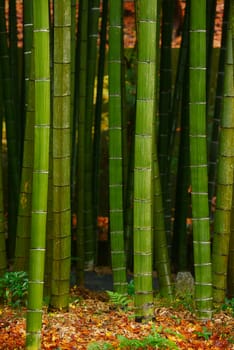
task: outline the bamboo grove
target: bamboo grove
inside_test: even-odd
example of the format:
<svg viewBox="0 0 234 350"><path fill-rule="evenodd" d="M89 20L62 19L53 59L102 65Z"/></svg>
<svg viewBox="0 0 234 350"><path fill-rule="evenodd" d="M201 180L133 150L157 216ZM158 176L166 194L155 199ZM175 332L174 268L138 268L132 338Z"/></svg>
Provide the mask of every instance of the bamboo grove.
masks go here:
<svg viewBox="0 0 234 350"><path fill-rule="evenodd" d="M234 297L234 206L233 195L234 141L234 75L233 71L234 1L224 0L221 48L213 49L213 40L217 0L186 0L180 29L182 37L180 47L174 50L171 45L172 40L178 33L176 12L180 1L164 0L134 0L136 45L129 49L124 46L124 21L126 0L49 0L34 1L0 0L0 32L1 122L2 138L0 184L0 272L2 276L8 268L17 271L25 271L29 273L26 349L40 349L43 298L47 297L52 308L68 308L71 270L75 271L75 284L84 285L85 271L92 270L98 263L100 255L98 224L100 217L106 217L108 250L113 277L113 290L122 294L127 294L128 271L133 271L135 292L135 312L137 321L150 320L154 317L153 299L154 295L153 272L156 271L160 295L173 299L174 287L173 275L181 271L190 271L194 277L194 297L198 318L205 320L211 319L214 305L223 303L226 296ZM22 47L17 37L19 25L23 28ZM18 5L24 12L21 20L17 15Z"/></svg>

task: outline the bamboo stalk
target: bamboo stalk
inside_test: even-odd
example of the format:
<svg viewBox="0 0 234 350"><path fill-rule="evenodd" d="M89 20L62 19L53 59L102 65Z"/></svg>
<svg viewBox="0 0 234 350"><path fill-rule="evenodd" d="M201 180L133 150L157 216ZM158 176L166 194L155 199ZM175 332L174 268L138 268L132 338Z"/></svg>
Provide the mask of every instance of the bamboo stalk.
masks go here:
<svg viewBox="0 0 234 350"><path fill-rule="evenodd" d="M234 97L233 74L233 53L232 42L231 19L230 10L229 15L229 26L227 32L227 47L224 74L224 87L223 108L221 118L220 132L219 151L217 175L216 206L214 217L214 232L212 256L213 268L213 294L214 302L222 304L225 300L227 285L227 275L229 248L231 226L231 218L233 187L233 183L234 153L233 149L234 129Z"/></svg>
<svg viewBox="0 0 234 350"><path fill-rule="evenodd" d="M34 37L34 46L35 54L34 58L35 70L35 115L34 138L34 153L32 199L31 244L30 242L29 275L28 306L26 328L26 349L34 350L41 348L41 339L43 292L44 270L45 253L46 231L48 184L49 154L50 114L50 73L49 28L49 9L47 0L33 1Z"/></svg>
<svg viewBox="0 0 234 350"><path fill-rule="evenodd" d="M212 200L213 196L215 196L216 185L217 169L217 164L219 140L220 122L222 105L223 101L223 94L224 74L224 70L226 50L227 32L228 19L230 8L230 0L224 2L224 12L222 30L221 48L220 49L218 71L217 76L217 80L215 100L214 113L213 117L212 126L211 141L209 147L210 147L209 152L209 185L208 183L209 193L210 208L211 210Z"/></svg>
<svg viewBox="0 0 234 350"><path fill-rule="evenodd" d="M154 1L137 1L137 19L138 41L137 76L136 124L135 135L134 186L134 273L136 318L140 320L145 319L151 319L153 315L152 267L153 254L152 247L152 228L153 222L152 209L153 184L152 186L153 173L152 169L153 165L152 160L153 144L152 140L153 134L153 122L156 109L155 108L156 89L155 78L157 74L156 66L157 28L157 18L158 2Z"/></svg>
<svg viewBox="0 0 234 350"><path fill-rule="evenodd" d="M77 58L77 75L79 78L77 88L77 106L76 112L78 123L78 140L77 157L78 161L77 188L77 250L77 280L82 286L84 283L84 266L85 248L84 225L85 225L84 218L84 208L85 194L84 190L85 178L85 126L86 104L86 99L87 93L86 89L87 79L87 58L88 20L88 1L82 0L79 3L79 16L78 33Z"/></svg>
<svg viewBox="0 0 234 350"><path fill-rule="evenodd" d="M159 119L158 142L158 150L159 154L158 156L160 173L165 221L165 226L169 249L170 251L171 241L171 194L168 190L169 170L169 143L172 126L171 113L172 89L172 64L171 47L174 11L174 1L168 0L162 0L162 22L161 45L160 70L159 97Z"/></svg>
<svg viewBox="0 0 234 350"><path fill-rule="evenodd" d="M93 135L94 113L94 85L96 73L97 44L98 34L98 24L100 9L100 0L92 0L90 4L88 23L88 39L87 70L87 82L86 107L85 130L85 149L86 153L85 160L85 201L84 220L85 224L84 228L85 240L85 270L93 270L94 264L94 256L96 232L94 229L94 225L96 225L96 218L94 218L93 191L92 184L93 186Z"/></svg>
<svg viewBox="0 0 234 350"><path fill-rule="evenodd" d="M114 286L114 290L122 294L126 294L127 285L126 276L126 262L124 246L124 231L123 208L123 166L122 143L122 84L122 47L123 43L122 36L122 0L110 0L110 4L109 13L110 17L109 36L110 45L109 50L109 190L110 222L110 229L111 251L112 265Z"/></svg>
<svg viewBox="0 0 234 350"><path fill-rule="evenodd" d="M71 101L71 76L70 72L71 64L71 0L54 0L54 39L53 66L54 70L53 93L53 134L52 169L52 215L53 223L52 260L51 293L51 306L59 309L68 307L70 287L71 244L71 219L70 196L70 140L71 134L70 129L71 115L70 117Z"/></svg>
<svg viewBox="0 0 234 350"><path fill-rule="evenodd" d="M189 76L189 112L190 116L189 121L190 127L189 131L191 186L193 229L193 242L194 258L195 280L195 299L198 318L209 319L212 317L212 277L210 241L210 229L208 199L207 153L206 114L206 6L205 2L201 0L191 0L190 15L190 53Z"/></svg>
<svg viewBox="0 0 234 350"><path fill-rule="evenodd" d="M16 243L15 256L15 263L14 268L19 271L28 271L29 246L31 218L32 192L33 152L33 141L34 111L35 106L34 97L35 92L34 81L34 66L32 49L33 39L33 2L29 0L24 2L24 46L23 44L24 52L24 79L25 77L24 86L25 90L24 94L25 98L24 102L25 124L22 167L21 174L21 180L19 201L17 221Z"/></svg>

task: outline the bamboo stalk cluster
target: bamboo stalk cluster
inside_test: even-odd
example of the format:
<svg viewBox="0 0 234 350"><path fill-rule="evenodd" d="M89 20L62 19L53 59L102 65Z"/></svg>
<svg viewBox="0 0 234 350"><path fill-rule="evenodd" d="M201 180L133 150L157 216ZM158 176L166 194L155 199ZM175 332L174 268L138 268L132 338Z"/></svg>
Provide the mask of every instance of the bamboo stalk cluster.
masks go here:
<svg viewBox="0 0 234 350"><path fill-rule="evenodd" d="M173 273L190 271L195 279L194 296L198 318L206 320L212 318L214 303L222 304L226 296L234 297L233 164L233 70L234 4L228 0L224 1L222 40L220 51L212 49L216 1L187 0L183 21L182 39L180 49L172 49L171 41L175 34L174 23L179 20L172 15L181 12L179 1L157 0L138 0L131 2L135 19L136 45L131 50L123 46L127 2L120 0L74 0L34 1L23 1L23 48L17 48L16 33L16 1L9 1L8 25L5 16L5 1L0 1L1 119L3 140L2 144L0 182L0 272L4 273L9 263L14 270L29 272L29 281L26 349L40 349L43 297L48 296L50 307L68 309L71 267L75 272L75 283L85 285L85 271L93 271L100 258L100 216L105 218L106 259L112 268L114 291L126 295L129 271L133 272L134 277L136 320L151 320L154 316L154 293L153 274L156 269L160 295L173 298ZM4 216L7 211L7 238Z"/></svg>

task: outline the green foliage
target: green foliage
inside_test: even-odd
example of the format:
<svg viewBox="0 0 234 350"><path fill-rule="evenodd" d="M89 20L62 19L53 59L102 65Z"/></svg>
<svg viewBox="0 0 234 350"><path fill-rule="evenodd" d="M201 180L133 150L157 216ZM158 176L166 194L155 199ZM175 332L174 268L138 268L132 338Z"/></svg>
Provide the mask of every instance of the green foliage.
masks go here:
<svg viewBox="0 0 234 350"><path fill-rule="evenodd" d="M111 350L115 348L110 344L106 342L101 342L101 341L99 342L94 342L89 344L87 348L87 350Z"/></svg>
<svg viewBox="0 0 234 350"><path fill-rule="evenodd" d="M154 328L153 327L151 334L150 334L142 339L129 339L123 336L117 336L118 340L119 340L119 344L118 348L128 350L126 349L136 350L152 348L157 349L179 349L176 344L172 341L164 337L160 334L161 329L160 327L158 331ZM90 350L111 350L115 348L110 344L105 342L104 342L94 342L89 344L87 349ZM167 330L168 333L173 334L173 331ZM178 336L178 333L175 334Z"/></svg>
<svg viewBox="0 0 234 350"><path fill-rule="evenodd" d="M234 315L234 298L231 299L225 298L225 302L222 307L223 312L224 311L227 311L231 313L233 317Z"/></svg>
<svg viewBox="0 0 234 350"><path fill-rule="evenodd" d="M13 307L17 307L21 306L26 305L26 299L28 291L28 276L26 272L22 271L17 271L19 272L6 272L0 279L0 297L1 301Z"/></svg>
<svg viewBox="0 0 234 350"><path fill-rule="evenodd" d="M117 308L118 307L125 309L128 307L129 301L129 297L127 295L123 295L116 292L108 291L107 290L108 297L109 295L110 302L114 304Z"/></svg>
<svg viewBox="0 0 234 350"><path fill-rule="evenodd" d="M129 296L133 296L135 293L135 288L134 281L132 278L128 284L127 291Z"/></svg>
<svg viewBox="0 0 234 350"><path fill-rule="evenodd" d="M162 327L159 327L158 332L159 334L162 330L164 334L165 333L172 335L173 335L181 339L185 339L185 337L177 331L173 331L175 330L169 328L165 328L163 329ZM160 329L161 328L161 331Z"/></svg>
<svg viewBox="0 0 234 350"><path fill-rule="evenodd" d="M132 350L152 348L157 349L179 349L176 344L172 341L164 337L158 332L154 329L152 333L140 340L138 339L129 339L120 335L118 338L120 341L119 349L130 349Z"/></svg>
<svg viewBox="0 0 234 350"><path fill-rule="evenodd" d="M174 309L185 309L191 312L194 312L195 308L194 298L192 294L188 293L183 294L185 295L176 295L176 297L172 300L169 299L161 296L160 294L156 294L154 299L156 307L162 306L162 307L166 305L169 307L171 307Z"/></svg>
<svg viewBox="0 0 234 350"><path fill-rule="evenodd" d="M232 334L230 334L227 339L230 344L234 344L234 335Z"/></svg>
<svg viewBox="0 0 234 350"><path fill-rule="evenodd" d="M195 332L195 334L197 334L199 338L204 338L205 340L209 340L209 339L212 334L211 330L210 332L206 327L203 327L203 330L199 332Z"/></svg>
<svg viewBox="0 0 234 350"><path fill-rule="evenodd" d="M195 308L194 302L194 298L193 295L189 294L184 294L183 296L179 296L181 297L175 299L174 304L174 308L179 308L177 307L183 306L185 309L191 311L189 312L193 312Z"/></svg>

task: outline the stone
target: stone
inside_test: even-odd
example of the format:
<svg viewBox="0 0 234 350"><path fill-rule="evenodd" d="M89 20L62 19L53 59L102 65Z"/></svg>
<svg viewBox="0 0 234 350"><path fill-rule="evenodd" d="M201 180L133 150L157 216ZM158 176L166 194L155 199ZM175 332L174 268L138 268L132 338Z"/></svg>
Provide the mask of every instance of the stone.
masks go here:
<svg viewBox="0 0 234 350"><path fill-rule="evenodd" d="M177 274L175 282L175 286L176 294L179 295L184 296L185 294L189 294L193 295L194 293L194 279L192 275L189 271L181 271L177 273Z"/></svg>

